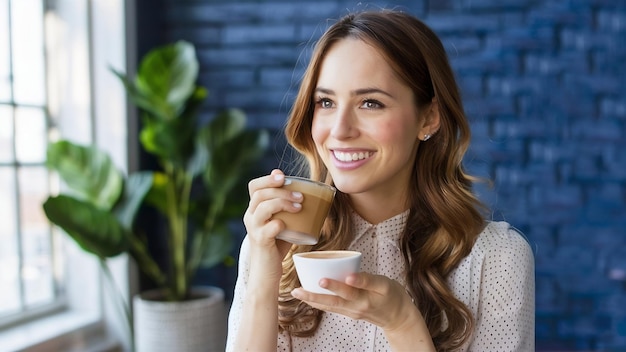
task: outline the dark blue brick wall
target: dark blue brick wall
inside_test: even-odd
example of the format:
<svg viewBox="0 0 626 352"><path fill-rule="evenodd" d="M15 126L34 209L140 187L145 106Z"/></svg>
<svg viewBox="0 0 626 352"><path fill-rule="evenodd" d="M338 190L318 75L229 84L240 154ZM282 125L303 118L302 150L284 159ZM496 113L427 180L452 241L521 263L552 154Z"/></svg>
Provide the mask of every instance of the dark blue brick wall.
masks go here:
<svg viewBox="0 0 626 352"><path fill-rule="evenodd" d="M626 350L626 0L560 0L544 1L522 0L434 0L360 3L356 1L197 1L165 0L163 20L166 40L186 39L196 44L202 68L201 83L211 90L206 112L207 119L216 110L227 107L242 107L251 118L251 125L281 129L309 54L308 44L319 36L327 24L326 19L336 19L350 10L399 7L420 17L441 36L461 85L467 113L472 122L474 135L466 166L474 173L494 180L493 189L483 185L476 186L481 198L494 209L494 218L507 220L521 229L532 244L536 257L537 299L537 351ZM268 170L279 163L269 160Z"/></svg>

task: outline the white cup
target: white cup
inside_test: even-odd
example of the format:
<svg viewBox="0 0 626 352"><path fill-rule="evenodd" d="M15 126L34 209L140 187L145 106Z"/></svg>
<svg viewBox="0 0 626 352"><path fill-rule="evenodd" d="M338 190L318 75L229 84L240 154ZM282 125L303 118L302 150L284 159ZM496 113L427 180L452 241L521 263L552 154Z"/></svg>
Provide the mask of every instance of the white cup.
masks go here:
<svg viewBox="0 0 626 352"><path fill-rule="evenodd" d="M303 288L309 292L325 294L336 295L332 292L319 286L319 281L324 278L332 279L343 282L347 276L353 273L359 272L361 257L361 253L355 251L335 250L333 251L317 251L293 254L293 259L298 277Z"/></svg>

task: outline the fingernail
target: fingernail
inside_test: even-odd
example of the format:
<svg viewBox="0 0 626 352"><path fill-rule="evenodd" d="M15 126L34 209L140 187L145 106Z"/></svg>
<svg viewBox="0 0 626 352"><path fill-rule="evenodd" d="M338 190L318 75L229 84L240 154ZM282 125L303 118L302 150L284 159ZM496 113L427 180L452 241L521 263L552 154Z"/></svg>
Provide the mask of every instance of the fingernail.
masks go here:
<svg viewBox="0 0 626 352"><path fill-rule="evenodd" d="M300 208L302 207L301 203L293 203L293 206L296 208Z"/></svg>
<svg viewBox="0 0 626 352"><path fill-rule="evenodd" d="M301 192L292 192L292 196L295 198L299 199L303 197L301 196L303 196Z"/></svg>
<svg viewBox="0 0 626 352"><path fill-rule="evenodd" d="M278 174L274 175L274 180L279 181L281 181L284 177L284 175L282 174Z"/></svg>

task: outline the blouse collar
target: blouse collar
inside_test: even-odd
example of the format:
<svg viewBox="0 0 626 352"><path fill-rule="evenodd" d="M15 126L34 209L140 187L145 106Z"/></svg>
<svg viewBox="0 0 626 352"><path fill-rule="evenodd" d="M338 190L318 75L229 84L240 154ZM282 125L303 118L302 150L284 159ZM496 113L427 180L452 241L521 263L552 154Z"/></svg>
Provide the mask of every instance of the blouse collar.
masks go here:
<svg viewBox="0 0 626 352"><path fill-rule="evenodd" d="M377 234L377 236L383 236L391 240L398 241L400 238L407 221L410 209L408 209L403 212L392 217L377 224L372 224L365 220L357 213L353 209L351 219L355 233L354 242L358 241L366 233L373 229ZM387 231L377 231L379 229L387 229Z"/></svg>

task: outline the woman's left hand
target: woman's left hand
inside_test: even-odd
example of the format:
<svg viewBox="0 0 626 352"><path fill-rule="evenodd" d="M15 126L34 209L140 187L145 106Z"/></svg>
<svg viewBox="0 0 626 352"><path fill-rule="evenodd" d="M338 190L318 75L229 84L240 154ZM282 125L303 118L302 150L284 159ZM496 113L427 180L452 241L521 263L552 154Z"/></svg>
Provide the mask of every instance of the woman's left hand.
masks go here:
<svg viewBox="0 0 626 352"><path fill-rule="evenodd" d="M320 286L337 294L337 296L311 293L301 288L296 289L291 292L294 297L306 302L313 307L324 311L336 313L355 319L367 321L378 326L384 330L392 331L399 328L412 319L414 314L419 313L411 298L401 284L385 276L361 272L348 276L344 282L324 278L320 282Z"/></svg>

